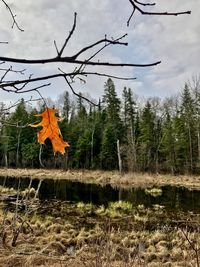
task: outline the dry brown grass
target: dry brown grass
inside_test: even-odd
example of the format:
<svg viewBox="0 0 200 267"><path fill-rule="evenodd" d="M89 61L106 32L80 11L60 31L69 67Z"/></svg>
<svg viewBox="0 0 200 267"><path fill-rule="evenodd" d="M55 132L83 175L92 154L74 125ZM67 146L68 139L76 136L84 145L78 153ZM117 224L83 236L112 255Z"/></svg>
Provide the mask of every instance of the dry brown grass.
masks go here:
<svg viewBox="0 0 200 267"><path fill-rule="evenodd" d="M163 208L159 207L146 209L142 205L135 207L125 202L110 203L107 208L82 203L72 204L65 202L58 202L62 209L56 210L57 204L50 204L46 206L38 207L37 211L27 218L29 224L24 224L17 240L16 247L12 247L11 243L13 234L12 230L13 212L8 212L5 219L4 214L0 209L0 267L33 267L37 266L44 267L106 267L173 266L195 266L196 262L195 253L181 231L173 221L181 221L181 227L189 226L188 236L193 245L200 247L200 233L197 226L194 227L193 222L200 226L200 216L197 214L174 214L167 214ZM144 186L169 184L170 179L180 179L181 182L189 181L189 177L154 176L137 174L127 174L122 177L117 173L113 172L88 171L82 172L72 172L40 170L20 170L2 169L0 175L10 176L44 178L65 179L93 182L102 184L109 183L113 185L132 186ZM196 178L194 178L196 189L199 181L196 176ZM189 187L194 187L191 176ZM6 191L2 191L1 194L8 194L13 192ZM190 223L189 216L191 216L191 226ZM22 218L24 214L19 214Z"/></svg>
<svg viewBox="0 0 200 267"><path fill-rule="evenodd" d="M74 181L78 181L88 183L95 183L104 185L107 184L111 184L112 186L133 187L140 187L144 188L148 187L157 186L171 185L180 186L184 186L191 189L200 189L200 176L188 175L176 175L178 176L156 174L128 173L121 175L116 171L98 171L80 170L76 171L72 170L68 171L60 170L34 169L10 169L2 168L0 171L0 176L23 177L29 177L43 179L64 179Z"/></svg>
<svg viewBox="0 0 200 267"><path fill-rule="evenodd" d="M143 208L130 210L123 209L122 215L118 214L113 217L113 209L117 209L119 204L126 209L127 205L120 203L109 206L100 212L97 207L93 207L93 215L89 216L89 212L84 214L80 211L79 205L63 203L66 208L60 216L62 216L58 224L56 215L51 212L47 206L45 212L35 214L29 217L29 225L24 225L28 230L24 229L20 234L15 247L11 247L12 231L12 215L11 211L7 216L7 220L5 229L6 237L4 244L0 243L0 267L33 267L37 266L44 267L84 267L119 267L154 266L190 266L195 266L195 259L194 252L182 233L178 228L170 226L163 228L167 222L167 218L165 210L158 211L154 209L151 210ZM200 245L200 233L193 226L192 221L200 223L200 219L196 214L191 219L191 231L188 235L192 243ZM175 215L176 219L184 220L181 213L180 218ZM3 217L0 216L0 227L2 224ZM153 229L155 225L158 225L157 229ZM186 224L190 225L188 219ZM127 210L128 216L124 213ZM30 232L30 227L34 231Z"/></svg>

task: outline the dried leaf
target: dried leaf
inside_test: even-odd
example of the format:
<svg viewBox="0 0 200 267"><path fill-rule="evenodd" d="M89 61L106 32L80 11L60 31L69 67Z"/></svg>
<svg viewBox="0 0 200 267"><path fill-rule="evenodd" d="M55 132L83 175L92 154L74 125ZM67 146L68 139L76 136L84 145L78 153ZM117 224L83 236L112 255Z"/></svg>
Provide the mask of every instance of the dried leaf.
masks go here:
<svg viewBox="0 0 200 267"><path fill-rule="evenodd" d="M64 154L65 152L65 147L69 147L69 143L64 141L58 125L58 121L62 120L54 115L59 110L55 109L47 108L46 109L43 113L35 115L36 116L40 116L42 117L42 121L40 123L36 124L30 124L31 127L37 127L41 126L43 127L42 130L37 133L38 138L38 142L41 144L45 144L44 143L47 138L49 138L53 146L54 156L56 152L61 152L59 153Z"/></svg>

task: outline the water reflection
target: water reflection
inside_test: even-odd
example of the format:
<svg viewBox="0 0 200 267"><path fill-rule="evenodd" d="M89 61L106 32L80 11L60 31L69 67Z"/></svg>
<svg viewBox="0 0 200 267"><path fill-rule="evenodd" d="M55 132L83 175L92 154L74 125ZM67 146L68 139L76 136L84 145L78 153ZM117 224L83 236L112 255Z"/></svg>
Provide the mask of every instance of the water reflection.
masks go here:
<svg viewBox="0 0 200 267"><path fill-rule="evenodd" d="M89 203L92 202L93 204L102 205L102 204L106 206L109 202L112 202L120 200L129 202L133 204L134 206L143 205L146 207L151 207L154 205L160 205L165 206L166 209L181 211L191 211L200 213L200 191L196 190L190 190L186 188L182 187L168 186L163 186L159 194L155 195L144 189L138 188L124 189L114 188L109 185L104 186L92 184L86 184L78 182L74 182L66 180L56 180L46 179L42 181L39 191L38 197L42 200L48 199L49 200L53 199L66 200L68 201ZM17 178L9 177L0 177L0 185L11 188L12 187L17 189L19 182ZM30 178L22 178L20 182L20 189L23 190L27 188L30 184ZM31 182L31 187L37 189L40 179L33 179Z"/></svg>

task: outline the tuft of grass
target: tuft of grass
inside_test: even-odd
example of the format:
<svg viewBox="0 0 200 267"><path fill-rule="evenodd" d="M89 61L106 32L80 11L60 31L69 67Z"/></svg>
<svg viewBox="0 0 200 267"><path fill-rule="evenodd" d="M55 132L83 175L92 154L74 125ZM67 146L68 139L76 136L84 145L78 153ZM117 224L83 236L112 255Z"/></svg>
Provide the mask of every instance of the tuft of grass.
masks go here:
<svg viewBox="0 0 200 267"><path fill-rule="evenodd" d="M94 204L92 203L88 203L78 202L77 205L76 205L79 210L84 211L90 211L94 209Z"/></svg>
<svg viewBox="0 0 200 267"><path fill-rule="evenodd" d="M145 188L145 193L150 195L154 197L158 197L162 195L162 189L160 188L147 188L146 190Z"/></svg>
<svg viewBox="0 0 200 267"><path fill-rule="evenodd" d="M155 245L156 243L160 243L159 242L167 239L167 235L159 231L155 231L149 239L149 243Z"/></svg>
<svg viewBox="0 0 200 267"><path fill-rule="evenodd" d="M133 209L133 207L131 203L130 202L122 201L118 201L116 202L111 202L109 203L109 207L107 207L111 210L116 210L121 211L127 213L131 212Z"/></svg>
<svg viewBox="0 0 200 267"><path fill-rule="evenodd" d="M127 215L132 213L133 212L133 208L131 203L123 201L118 201L116 202L110 202L108 206L109 207L105 209L105 211L104 215L107 215L113 218L117 217L121 217L125 215L126 213ZM100 211L98 210L97 210L98 212Z"/></svg>

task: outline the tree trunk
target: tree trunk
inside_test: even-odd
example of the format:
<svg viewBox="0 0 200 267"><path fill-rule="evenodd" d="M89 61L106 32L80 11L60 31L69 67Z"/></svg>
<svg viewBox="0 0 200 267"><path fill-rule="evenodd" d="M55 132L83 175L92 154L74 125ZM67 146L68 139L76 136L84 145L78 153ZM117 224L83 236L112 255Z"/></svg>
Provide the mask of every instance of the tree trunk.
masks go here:
<svg viewBox="0 0 200 267"><path fill-rule="evenodd" d="M122 172L122 162L121 158L120 149L119 138L117 141L117 147L118 159L118 163L120 175Z"/></svg>
<svg viewBox="0 0 200 267"><path fill-rule="evenodd" d="M200 164L200 134L199 127L200 129L199 124L198 122L198 130L197 135L198 149L198 164Z"/></svg>
<svg viewBox="0 0 200 267"><path fill-rule="evenodd" d="M91 166L89 167L93 168L93 161L94 155L92 154L94 154L93 150L94 144L94 137L95 125L92 131L91 142L91 156L90 154L91 158Z"/></svg>
<svg viewBox="0 0 200 267"><path fill-rule="evenodd" d="M132 124L133 124L131 120L131 129L130 128L131 132L131 140L132 146L133 156L134 162L134 166L133 170L136 171L137 169L137 157L136 153L135 140L133 130L133 125Z"/></svg>
<svg viewBox="0 0 200 267"><path fill-rule="evenodd" d="M18 132L17 146L16 159L16 167L20 166L19 165L19 155L20 141L21 133L21 129L19 129ZM18 122L17 125L18 127Z"/></svg>
<svg viewBox="0 0 200 267"><path fill-rule="evenodd" d="M190 157L190 169L191 173L193 169L193 160L192 149L192 145L191 132L190 125L188 122L188 128L189 142Z"/></svg>

